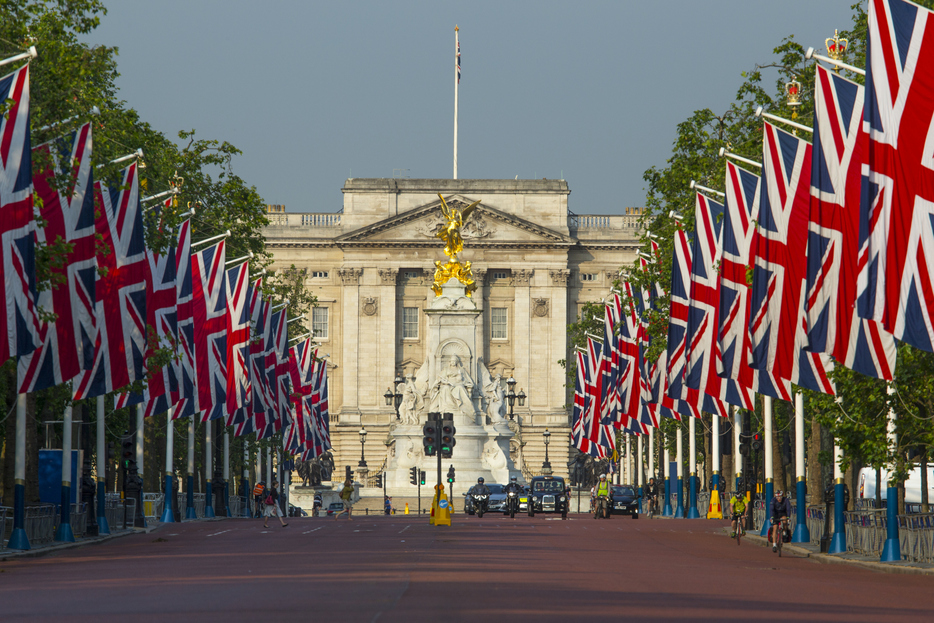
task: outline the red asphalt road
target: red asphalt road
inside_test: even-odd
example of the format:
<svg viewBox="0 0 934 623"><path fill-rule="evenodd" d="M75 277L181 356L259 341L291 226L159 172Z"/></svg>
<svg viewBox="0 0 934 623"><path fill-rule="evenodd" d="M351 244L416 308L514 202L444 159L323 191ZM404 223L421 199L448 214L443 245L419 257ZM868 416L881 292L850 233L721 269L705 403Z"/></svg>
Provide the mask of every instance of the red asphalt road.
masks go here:
<svg viewBox="0 0 934 623"><path fill-rule="evenodd" d="M719 531L725 522L701 520L651 520L614 517L607 521L573 515L568 522L546 516L507 518L493 514L480 519L456 514L453 527L431 527L423 516L363 517L292 519L287 529L273 524L265 531L259 520L238 519L168 525L153 533L136 535L43 557L0 562L0 619L124 621L208 620L255 621L292 614L296 621L384 622L449 621L579 621L595 615L609 620L908 621L914 623L934 618L934 577L886 574L846 565L829 565L787 555L780 559L768 549L746 541L739 547Z"/></svg>

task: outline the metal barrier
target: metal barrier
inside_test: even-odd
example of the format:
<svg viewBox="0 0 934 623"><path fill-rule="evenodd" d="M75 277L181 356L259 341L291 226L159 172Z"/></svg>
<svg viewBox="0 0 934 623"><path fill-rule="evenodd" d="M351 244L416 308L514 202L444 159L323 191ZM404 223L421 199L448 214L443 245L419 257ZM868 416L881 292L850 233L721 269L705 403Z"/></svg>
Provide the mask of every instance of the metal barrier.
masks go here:
<svg viewBox="0 0 934 623"><path fill-rule="evenodd" d="M844 512L846 535L847 551L874 556L880 556L886 538L887 524L885 510L861 510Z"/></svg>
<svg viewBox="0 0 934 623"><path fill-rule="evenodd" d="M12 531L12 525L13 509L9 507L0 506L0 550L4 549Z"/></svg>
<svg viewBox="0 0 934 623"><path fill-rule="evenodd" d="M56 514L56 507L51 504L41 504L43 505L29 506L25 507L25 531L30 544L46 543L52 541L54 537Z"/></svg>
<svg viewBox="0 0 934 623"><path fill-rule="evenodd" d="M155 521L161 518L164 507L164 499L165 497L163 493L143 493L143 503L144 515L146 519Z"/></svg>
<svg viewBox="0 0 934 623"><path fill-rule="evenodd" d="M75 537L85 536L87 529L87 503L75 503L71 504L70 517L70 521L72 528L72 532ZM55 506L53 521L53 535L57 531L61 521L61 505Z"/></svg>
<svg viewBox="0 0 934 623"><path fill-rule="evenodd" d="M242 496L229 496L228 500L230 513L232 517L240 517L245 504L247 500Z"/></svg>
<svg viewBox="0 0 934 623"><path fill-rule="evenodd" d="M110 498L109 497L105 501L105 512L108 523L112 530L133 528L136 508L136 499L123 500Z"/></svg>
<svg viewBox="0 0 934 623"><path fill-rule="evenodd" d="M934 562L934 513L899 515L899 525L900 547L903 559L915 562Z"/></svg>
<svg viewBox="0 0 934 623"><path fill-rule="evenodd" d="M195 509L196 516L199 518L204 518L205 506L205 493L194 493L193 498Z"/></svg>

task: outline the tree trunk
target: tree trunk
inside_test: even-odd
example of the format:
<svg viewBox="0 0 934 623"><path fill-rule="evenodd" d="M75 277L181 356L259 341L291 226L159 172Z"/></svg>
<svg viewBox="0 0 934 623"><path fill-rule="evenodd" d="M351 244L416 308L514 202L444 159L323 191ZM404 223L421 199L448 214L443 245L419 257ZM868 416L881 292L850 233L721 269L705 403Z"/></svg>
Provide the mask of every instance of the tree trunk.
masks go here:
<svg viewBox="0 0 934 623"><path fill-rule="evenodd" d="M820 426L816 418L812 413L810 437L807 439L806 464L807 488L808 493L806 497L808 505L820 505L822 498L823 488L822 467L819 461L819 455L821 448L821 435Z"/></svg>

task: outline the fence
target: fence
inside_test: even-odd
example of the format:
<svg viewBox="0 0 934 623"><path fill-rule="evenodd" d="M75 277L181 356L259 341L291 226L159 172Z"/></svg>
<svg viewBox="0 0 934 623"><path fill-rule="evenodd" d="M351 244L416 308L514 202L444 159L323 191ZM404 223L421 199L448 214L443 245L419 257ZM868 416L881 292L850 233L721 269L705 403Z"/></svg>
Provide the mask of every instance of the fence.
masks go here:
<svg viewBox="0 0 934 623"><path fill-rule="evenodd" d="M87 533L88 512L87 503L77 503L71 505L70 521L73 535L77 537L83 536ZM60 524L61 516L61 505L54 507L53 526L53 535L57 531Z"/></svg>
<svg viewBox="0 0 934 623"><path fill-rule="evenodd" d="M136 509L136 499L121 500L118 498L112 498L108 497L105 501L105 515L111 530L132 528L134 524L134 517Z"/></svg>
<svg viewBox="0 0 934 623"><path fill-rule="evenodd" d="M156 521L161 518L164 508L164 494L160 493L143 493L143 503L144 515L147 521Z"/></svg>
<svg viewBox="0 0 934 623"><path fill-rule="evenodd" d="M12 525L13 509L9 507L0 506L0 550L3 550L12 530Z"/></svg>
<svg viewBox="0 0 934 623"><path fill-rule="evenodd" d="M51 504L41 504L43 505L29 506L25 507L25 521L24 528L30 544L51 542L53 540L56 520L56 506Z"/></svg>
<svg viewBox="0 0 934 623"><path fill-rule="evenodd" d="M934 513L899 515L899 526L900 546L902 558L914 562L934 562Z"/></svg>
<svg viewBox="0 0 934 623"><path fill-rule="evenodd" d="M196 516L199 518L204 518L205 506L205 493L194 493L193 498Z"/></svg>

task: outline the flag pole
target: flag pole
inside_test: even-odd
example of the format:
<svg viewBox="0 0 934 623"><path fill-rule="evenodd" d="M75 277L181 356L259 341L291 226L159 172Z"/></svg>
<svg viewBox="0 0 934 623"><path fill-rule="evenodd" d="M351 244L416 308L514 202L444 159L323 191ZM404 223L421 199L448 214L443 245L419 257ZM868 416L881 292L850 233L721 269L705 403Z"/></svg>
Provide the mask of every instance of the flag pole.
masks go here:
<svg viewBox="0 0 934 623"><path fill-rule="evenodd" d="M458 180L457 154L458 150L458 93L460 73L459 29L457 25L455 27L455 79L454 118L454 129L453 152L453 179Z"/></svg>

